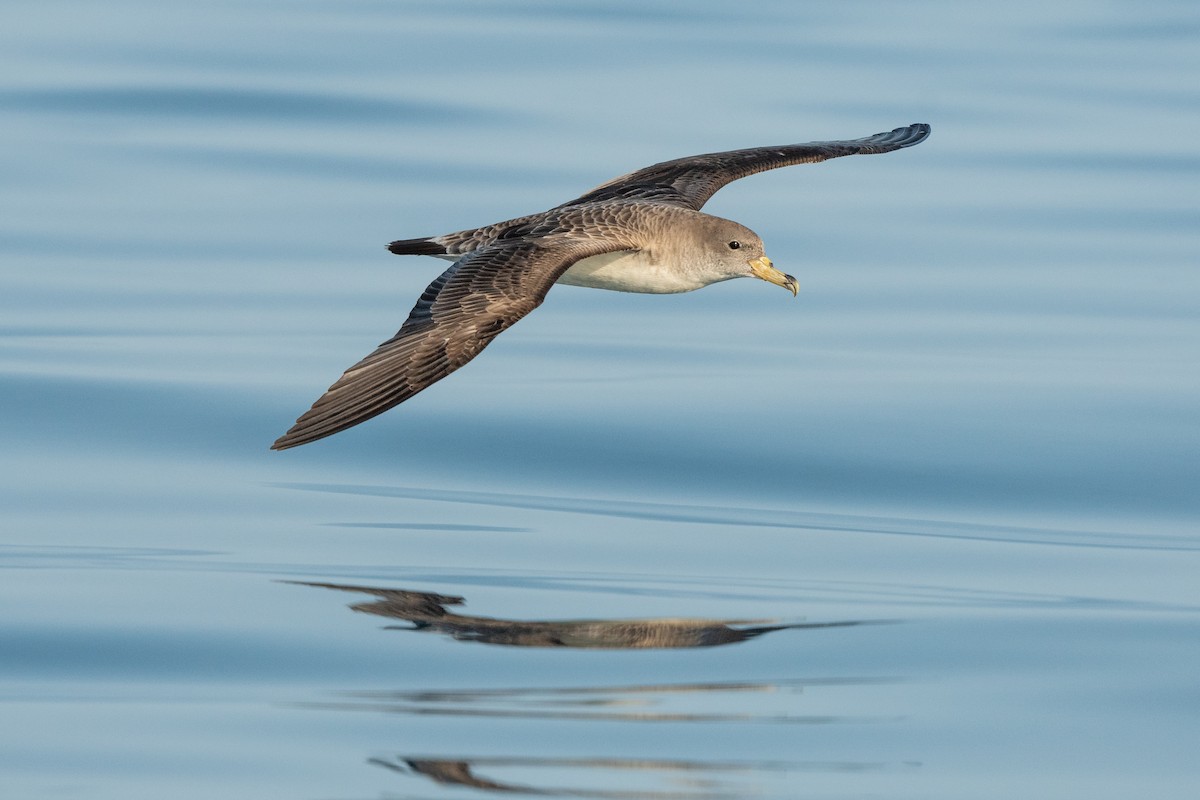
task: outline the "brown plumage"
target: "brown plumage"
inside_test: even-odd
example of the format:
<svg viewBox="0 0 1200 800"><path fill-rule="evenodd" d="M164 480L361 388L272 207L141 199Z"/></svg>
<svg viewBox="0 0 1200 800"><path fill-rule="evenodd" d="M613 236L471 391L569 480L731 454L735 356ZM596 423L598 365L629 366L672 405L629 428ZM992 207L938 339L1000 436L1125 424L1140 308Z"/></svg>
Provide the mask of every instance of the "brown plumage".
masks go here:
<svg viewBox="0 0 1200 800"><path fill-rule="evenodd" d="M739 224L699 212L712 194L733 180L770 169L855 154L883 153L917 144L929 136L929 125L916 124L861 139L745 149L683 158L650 166L604 183L576 199L542 213L441 236L395 241L388 246L393 253L433 255L456 262L428 286L397 334L347 371L271 448L284 449L319 439L360 423L400 403L469 362L499 334L538 306L555 282L626 291L661 293L687 291L735 277L758 277L796 291L795 279L773 268L756 234Z"/></svg>

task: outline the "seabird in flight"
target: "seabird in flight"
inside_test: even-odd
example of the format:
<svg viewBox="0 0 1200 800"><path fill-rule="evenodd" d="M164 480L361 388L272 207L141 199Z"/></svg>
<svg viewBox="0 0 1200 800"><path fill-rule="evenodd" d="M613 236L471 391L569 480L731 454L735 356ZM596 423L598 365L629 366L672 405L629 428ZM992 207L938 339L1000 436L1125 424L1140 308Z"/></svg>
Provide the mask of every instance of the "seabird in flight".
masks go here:
<svg viewBox="0 0 1200 800"><path fill-rule="evenodd" d="M759 236L741 224L699 211L717 190L734 180L766 170L851 155L884 153L918 144L929 136L930 125L915 124L860 139L764 147L699 155L656 164L609 181L575 199L546 211L478 228L431 237L394 241L388 246L392 253L432 255L455 263L427 287L397 334L350 368L271 447L280 451L334 434L394 407L472 360L499 334L539 306L554 283L651 294L686 292L732 278L756 277L797 293L796 279L778 270L766 256Z"/></svg>

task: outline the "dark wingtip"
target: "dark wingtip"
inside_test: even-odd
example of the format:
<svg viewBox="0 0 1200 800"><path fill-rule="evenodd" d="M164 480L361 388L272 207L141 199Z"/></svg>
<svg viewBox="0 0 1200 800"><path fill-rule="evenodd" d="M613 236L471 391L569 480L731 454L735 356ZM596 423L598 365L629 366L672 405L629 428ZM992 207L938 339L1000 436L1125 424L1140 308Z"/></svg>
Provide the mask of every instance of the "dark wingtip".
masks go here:
<svg viewBox="0 0 1200 800"><path fill-rule="evenodd" d="M269 447L273 451L279 451L288 449L314 441L330 434L327 433L321 433L314 436L312 430L307 430L298 423L282 435Z"/></svg>
<svg viewBox="0 0 1200 800"><path fill-rule="evenodd" d="M342 430L345 426L340 427L330 430L315 430L307 426L297 424L272 444L269 450L276 451L281 451L310 443L326 437Z"/></svg>
<svg viewBox="0 0 1200 800"><path fill-rule="evenodd" d="M919 143L925 140L930 135L931 127L928 123L914 123L908 126L894 129L891 134L896 137L896 145L900 147L908 147Z"/></svg>
<svg viewBox="0 0 1200 800"><path fill-rule="evenodd" d="M919 144L927 138L931 131L931 126L926 123L915 123L910 125L896 128L890 131L879 133L856 141L861 144L862 149L857 152L863 153L885 153Z"/></svg>
<svg viewBox="0 0 1200 800"><path fill-rule="evenodd" d="M415 238L417 239L399 240L391 242L387 247L390 252L400 255L425 255L438 256L448 254L444 246L429 238Z"/></svg>
<svg viewBox="0 0 1200 800"><path fill-rule="evenodd" d="M298 445L301 442L294 442L288 441L289 436L285 435L279 438L271 445L270 450L275 451L281 451Z"/></svg>

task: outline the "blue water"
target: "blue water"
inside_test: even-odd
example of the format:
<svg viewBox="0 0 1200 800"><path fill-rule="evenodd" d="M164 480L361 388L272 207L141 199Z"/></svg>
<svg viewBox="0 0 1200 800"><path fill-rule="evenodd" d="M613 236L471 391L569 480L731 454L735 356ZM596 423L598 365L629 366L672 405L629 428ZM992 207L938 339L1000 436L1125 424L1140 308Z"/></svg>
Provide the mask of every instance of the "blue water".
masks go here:
<svg viewBox="0 0 1200 800"><path fill-rule="evenodd" d="M606 798L1191 798L1200 780L1200 280L1199 11L1194 3L676 3L78 2L7 2L0 19L0 797L444 798L513 794ZM564 286L465 369L385 415L330 439L278 454L266 449L342 370L393 333L442 262L388 255L387 241L466 228L549 207L636 167L697 152L871 134L923 120L934 134L916 149L768 172L728 186L705 209L755 228L776 264L801 280L799 298L760 282L736 281L680 297L623 295Z"/></svg>

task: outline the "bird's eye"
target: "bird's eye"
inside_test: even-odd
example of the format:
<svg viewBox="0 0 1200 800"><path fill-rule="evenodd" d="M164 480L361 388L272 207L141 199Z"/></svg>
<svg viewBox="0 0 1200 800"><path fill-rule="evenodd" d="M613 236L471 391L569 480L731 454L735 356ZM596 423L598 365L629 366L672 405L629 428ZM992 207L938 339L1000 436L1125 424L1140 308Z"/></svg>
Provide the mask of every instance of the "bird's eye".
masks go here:
<svg viewBox="0 0 1200 800"><path fill-rule="evenodd" d="M733 240L728 243L729 248L735 250L741 248L741 244L738 240Z"/></svg>

